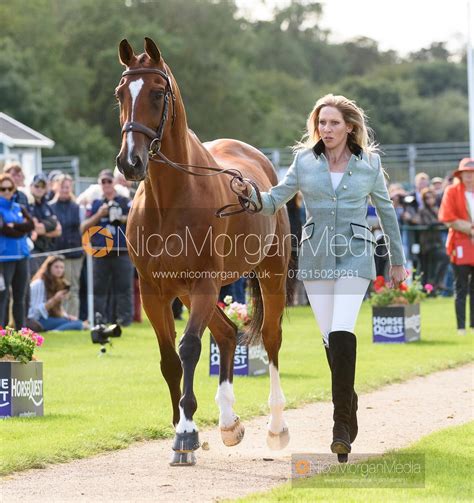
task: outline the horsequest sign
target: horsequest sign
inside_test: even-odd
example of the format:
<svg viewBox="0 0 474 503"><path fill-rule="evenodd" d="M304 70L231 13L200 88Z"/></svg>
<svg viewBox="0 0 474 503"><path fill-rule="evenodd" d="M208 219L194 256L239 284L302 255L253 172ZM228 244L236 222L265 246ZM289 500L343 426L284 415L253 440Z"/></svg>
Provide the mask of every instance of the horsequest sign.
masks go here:
<svg viewBox="0 0 474 503"><path fill-rule="evenodd" d="M268 356L262 345L251 346L238 344L236 347L234 357L234 375L247 376L255 376L268 374ZM219 375L220 359L220 354L219 349L213 337L211 335L210 350L210 375Z"/></svg>
<svg viewBox="0 0 474 503"><path fill-rule="evenodd" d="M373 343L405 343L420 340L421 325L420 308L420 303L396 306L373 307L372 313L373 331Z"/></svg>
<svg viewBox="0 0 474 503"><path fill-rule="evenodd" d="M0 363L0 418L11 417L15 416L22 417L44 416L43 383L43 363L34 361L25 364L20 362L6 362L4 361Z"/></svg>

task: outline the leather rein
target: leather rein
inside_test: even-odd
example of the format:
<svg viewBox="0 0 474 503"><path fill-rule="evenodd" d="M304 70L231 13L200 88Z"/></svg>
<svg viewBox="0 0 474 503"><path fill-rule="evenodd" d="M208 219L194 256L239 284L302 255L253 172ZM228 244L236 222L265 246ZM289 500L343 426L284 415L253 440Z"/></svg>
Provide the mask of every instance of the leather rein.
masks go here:
<svg viewBox="0 0 474 503"><path fill-rule="evenodd" d="M238 196L239 204L234 203L228 204L217 210L215 215L220 218L245 212L252 213L258 213L262 208L262 202L260 192L256 184L252 180L243 177L242 173L238 169L232 168L225 169L208 166L204 166L192 164L178 163L172 161L165 156L161 151L161 146L165 125L168 119L170 102L172 106L172 116L171 125L173 126L176 118L175 103L176 97L168 74L158 69L148 68L138 68L124 71L121 76L144 74L159 74L166 82L166 86L164 96L164 105L161 119L157 129L154 130L138 122L134 121L124 123L122 127L122 133L137 132L144 134L151 139L148 154L150 159L155 162L165 164L184 173L195 176L214 176L222 174L226 174L232 176L230 183L230 189ZM241 195L234 187L236 180L249 183L255 189L258 205L247 196ZM196 173L186 168L194 168L211 171L211 173ZM225 211L228 209L239 205L239 210Z"/></svg>

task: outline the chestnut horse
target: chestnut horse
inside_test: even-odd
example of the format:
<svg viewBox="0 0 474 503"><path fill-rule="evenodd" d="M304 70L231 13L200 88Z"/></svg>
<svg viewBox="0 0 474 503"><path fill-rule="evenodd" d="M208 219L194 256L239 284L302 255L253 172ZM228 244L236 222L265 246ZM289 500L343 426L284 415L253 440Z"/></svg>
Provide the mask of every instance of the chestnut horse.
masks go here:
<svg viewBox="0 0 474 503"><path fill-rule="evenodd" d="M126 235L130 256L138 272L144 309L156 333L161 355L161 370L170 390L175 430L172 465L191 465L195 463L193 451L199 448L198 431L193 419L198 404L193 389L194 372L201 353L201 337L208 326L220 350L220 373L216 401L220 409L219 424L224 445L237 445L243 437L244 427L233 410L233 364L237 338L237 328L217 305L220 289L243 275L253 273L253 324L250 328L252 336L261 336L269 358L270 380L268 446L276 449L284 447L289 441L288 429L283 417L285 399L280 385L278 355L282 339L281 328L282 316L286 303L286 279L291 248L289 222L286 209L271 217L242 213L225 218L216 218L216 209L235 197L230 187L228 174L221 173L217 176L192 176L200 170L188 167L189 174L176 169L176 164L207 166L219 169L236 168L266 191L278 182L273 166L260 151L238 140L221 139L203 144L188 127L184 106L177 83L154 41L145 37L145 52L137 56L126 39L119 44L119 60L126 68L116 89L122 128L122 142L116 165L128 180L141 180L128 219ZM177 296L189 310L189 318L177 352L175 345L176 334L171 304ZM157 162L153 150L170 159L173 163Z"/></svg>

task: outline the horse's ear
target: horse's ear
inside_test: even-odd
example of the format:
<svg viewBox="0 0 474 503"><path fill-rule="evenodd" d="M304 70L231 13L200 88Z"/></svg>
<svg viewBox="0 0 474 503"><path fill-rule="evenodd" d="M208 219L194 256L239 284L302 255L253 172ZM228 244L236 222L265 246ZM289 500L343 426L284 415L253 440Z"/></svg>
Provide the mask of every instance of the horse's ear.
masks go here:
<svg viewBox="0 0 474 503"><path fill-rule="evenodd" d="M157 46L153 40L147 37L145 37L145 43L144 47L147 54L155 63L159 63L159 62L161 58L161 54Z"/></svg>
<svg viewBox="0 0 474 503"><path fill-rule="evenodd" d="M124 39L120 42L119 49L119 59L123 66L128 66L135 55L133 49L127 40L128 39Z"/></svg>

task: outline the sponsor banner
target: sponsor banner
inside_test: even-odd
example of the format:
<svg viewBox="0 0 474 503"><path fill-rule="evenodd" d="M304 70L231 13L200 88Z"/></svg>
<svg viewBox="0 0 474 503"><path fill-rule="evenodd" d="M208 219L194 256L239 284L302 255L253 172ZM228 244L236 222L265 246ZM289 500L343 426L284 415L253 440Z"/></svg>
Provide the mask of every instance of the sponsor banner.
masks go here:
<svg viewBox="0 0 474 503"><path fill-rule="evenodd" d="M268 373L268 357L265 350L262 345L255 346L237 345L234 357L234 375L251 376L263 375ZM219 375L220 357L219 349L213 337L211 335L210 352L210 375Z"/></svg>
<svg viewBox="0 0 474 503"><path fill-rule="evenodd" d="M415 341L420 339L421 327L420 304L410 304L412 305L378 307L374 307L372 320L373 328L373 342L378 343L402 343Z"/></svg>
<svg viewBox="0 0 474 503"><path fill-rule="evenodd" d="M0 417L9 417L16 416L20 417L39 416L43 416L44 411L43 406L43 371L42 362L30 362L26 364L18 362L0 362Z"/></svg>

